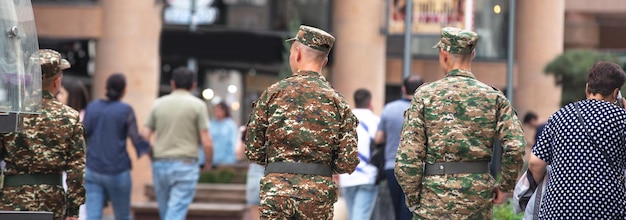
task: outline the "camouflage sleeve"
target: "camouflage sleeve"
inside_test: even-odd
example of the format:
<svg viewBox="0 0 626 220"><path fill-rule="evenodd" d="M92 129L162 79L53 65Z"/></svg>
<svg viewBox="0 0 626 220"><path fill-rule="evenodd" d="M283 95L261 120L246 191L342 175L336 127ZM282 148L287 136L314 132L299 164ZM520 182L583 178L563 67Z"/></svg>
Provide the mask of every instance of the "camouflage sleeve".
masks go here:
<svg viewBox="0 0 626 220"><path fill-rule="evenodd" d="M68 151L68 159L66 171L67 175L66 184L67 182L67 201L66 199L67 208L66 213L70 216L78 216L79 212L79 206L85 203L85 190L83 186L83 182L85 166L85 158L84 147L85 143L83 133L84 135L84 129L81 123L76 123L74 127L72 136L69 138L70 144Z"/></svg>
<svg viewBox="0 0 626 220"><path fill-rule="evenodd" d="M267 157L266 152L267 150L265 146L266 139L265 134L268 126L267 105L268 95L266 90L257 101L253 103L249 119L246 130L245 151L246 156L253 162L262 165L267 165Z"/></svg>
<svg viewBox="0 0 626 220"><path fill-rule="evenodd" d="M498 107L499 116L496 128L500 138L503 151L502 162L500 188L503 192L512 192L515 186L517 178L523 164L523 159L526 143L521 124L508 100L503 96L499 96Z"/></svg>
<svg viewBox="0 0 626 220"><path fill-rule="evenodd" d="M422 114L424 106L421 100L417 98L419 93L416 93L409 108L405 112L405 118L402 130L400 134L400 141L396 157L396 163L394 172L398 182L405 194L407 205L411 209L419 206L420 194L420 190L422 186L423 164L426 154L427 140L424 127L424 115Z"/></svg>
<svg viewBox="0 0 626 220"><path fill-rule="evenodd" d="M338 144L332 153L332 163L333 173L341 174L342 173L352 173L360 161L358 157L357 132L356 129L358 125L358 120L352 112L348 106L344 106L342 114L344 119L341 128L340 126Z"/></svg>

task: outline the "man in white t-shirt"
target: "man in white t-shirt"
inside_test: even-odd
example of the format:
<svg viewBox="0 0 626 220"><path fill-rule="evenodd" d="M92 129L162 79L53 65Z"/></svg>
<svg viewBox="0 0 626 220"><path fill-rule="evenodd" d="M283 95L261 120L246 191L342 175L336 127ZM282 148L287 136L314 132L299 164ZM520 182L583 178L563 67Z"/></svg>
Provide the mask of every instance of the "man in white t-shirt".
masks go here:
<svg viewBox="0 0 626 220"><path fill-rule="evenodd" d="M377 168L369 162L371 157L371 153L370 144L375 135L380 118L371 111L371 93L366 89L359 89L354 94L354 98L356 107L352 111L354 115L358 118L359 124L357 128L358 142L358 151L360 162L352 174L339 174L339 181L341 194L345 201L348 211L349 220L355 220L370 219L378 193L378 189L375 183L378 172Z"/></svg>

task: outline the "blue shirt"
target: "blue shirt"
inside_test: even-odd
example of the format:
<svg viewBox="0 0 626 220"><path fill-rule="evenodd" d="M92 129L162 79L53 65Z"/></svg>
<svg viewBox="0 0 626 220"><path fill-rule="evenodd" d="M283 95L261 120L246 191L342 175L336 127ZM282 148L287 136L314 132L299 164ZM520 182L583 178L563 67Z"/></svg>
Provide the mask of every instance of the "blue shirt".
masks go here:
<svg viewBox="0 0 626 220"><path fill-rule="evenodd" d="M99 173L112 175L132 169L130 159L126 150L126 138L130 137L137 152L137 155L140 156L148 152L150 148L149 143L140 136L137 127L137 123L133 109L127 104L119 101L97 100L92 102L86 107L84 119L85 135L87 142L87 152L86 165L89 169Z"/></svg>
<svg viewBox="0 0 626 220"><path fill-rule="evenodd" d="M229 164L233 164L237 163L234 150L237 142L238 132L236 124L231 118L226 118L222 120L216 120L214 119L210 121L209 128L214 147L213 158L213 165Z"/></svg>
<svg viewBox="0 0 626 220"><path fill-rule="evenodd" d="M395 163L396 154L398 149L400 139L400 135L402 128L404 120L404 114L405 110L409 108L410 104L410 100L406 99L401 99L389 103L384 106L380 119L378 127L378 131L381 131L385 133L385 170L394 169Z"/></svg>

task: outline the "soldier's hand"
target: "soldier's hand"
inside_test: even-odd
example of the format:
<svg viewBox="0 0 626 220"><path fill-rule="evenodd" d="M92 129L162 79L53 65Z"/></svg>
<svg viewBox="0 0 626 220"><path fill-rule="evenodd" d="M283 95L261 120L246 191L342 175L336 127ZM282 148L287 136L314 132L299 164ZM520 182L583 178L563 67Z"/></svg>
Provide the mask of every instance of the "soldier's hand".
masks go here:
<svg viewBox="0 0 626 220"><path fill-rule="evenodd" d="M494 190L494 196L493 203L496 204L503 204L506 199L506 193L501 191L498 186Z"/></svg>

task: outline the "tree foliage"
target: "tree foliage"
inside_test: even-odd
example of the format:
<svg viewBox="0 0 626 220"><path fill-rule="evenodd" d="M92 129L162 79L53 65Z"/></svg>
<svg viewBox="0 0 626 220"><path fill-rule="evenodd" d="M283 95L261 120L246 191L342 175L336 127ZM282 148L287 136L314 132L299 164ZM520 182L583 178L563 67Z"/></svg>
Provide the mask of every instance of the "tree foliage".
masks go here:
<svg viewBox="0 0 626 220"><path fill-rule="evenodd" d="M617 58L608 54L604 54L589 50L569 50L560 55L552 61L545 67L544 72L550 75L554 75L556 80L556 85L560 85L562 88L561 107L569 103L585 99L585 86L587 79L589 70L597 61L606 61L618 63Z"/></svg>

